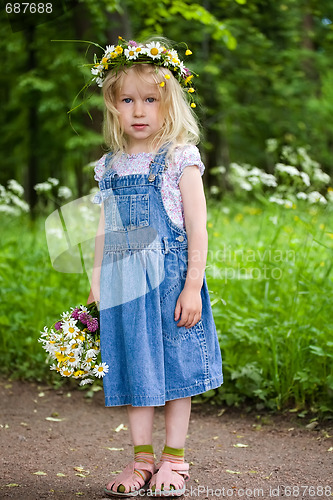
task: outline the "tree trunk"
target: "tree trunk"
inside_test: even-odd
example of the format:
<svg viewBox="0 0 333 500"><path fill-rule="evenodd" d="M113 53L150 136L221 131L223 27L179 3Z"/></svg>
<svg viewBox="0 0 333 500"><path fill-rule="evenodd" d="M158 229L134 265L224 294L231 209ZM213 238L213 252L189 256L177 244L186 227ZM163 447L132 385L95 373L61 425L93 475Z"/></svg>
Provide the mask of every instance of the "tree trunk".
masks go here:
<svg viewBox="0 0 333 500"><path fill-rule="evenodd" d="M37 109L40 96L38 91L32 88L27 96L26 104L27 106L27 160L26 183L26 192L27 202L29 202L31 218L35 218L36 214L34 208L37 202L37 194L33 187L37 183L39 167L38 142L39 130L39 125ZM35 44L35 26L32 24L25 29L24 34L28 50L27 67L27 72L33 71L36 67Z"/></svg>

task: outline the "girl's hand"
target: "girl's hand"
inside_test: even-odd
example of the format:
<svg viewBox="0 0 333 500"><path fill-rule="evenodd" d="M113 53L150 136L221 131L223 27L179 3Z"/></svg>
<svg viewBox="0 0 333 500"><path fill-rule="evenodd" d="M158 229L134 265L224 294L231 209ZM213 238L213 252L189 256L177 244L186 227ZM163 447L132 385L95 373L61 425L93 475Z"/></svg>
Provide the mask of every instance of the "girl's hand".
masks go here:
<svg viewBox="0 0 333 500"><path fill-rule="evenodd" d="M175 321L178 321L181 315L181 319L177 325L179 327L185 326L186 328L190 328L194 326L201 318L202 307L202 303L200 290L196 288L188 287L185 286L179 296L176 305L175 309L174 316Z"/></svg>
<svg viewBox="0 0 333 500"><path fill-rule="evenodd" d="M100 302L100 300L99 287L93 287L95 288L91 288L90 291L87 301L87 305L93 302Z"/></svg>

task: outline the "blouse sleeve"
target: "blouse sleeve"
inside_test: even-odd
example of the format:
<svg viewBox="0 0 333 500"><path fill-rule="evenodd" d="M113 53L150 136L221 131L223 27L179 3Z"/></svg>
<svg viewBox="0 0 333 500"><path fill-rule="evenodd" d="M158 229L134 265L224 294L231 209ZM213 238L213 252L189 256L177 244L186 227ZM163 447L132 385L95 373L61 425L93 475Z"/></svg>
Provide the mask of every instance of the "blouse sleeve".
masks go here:
<svg viewBox="0 0 333 500"><path fill-rule="evenodd" d="M105 162L106 154L105 154L98 160L97 161L94 168L94 178L96 181L100 181L104 172L105 168ZM94 195L92 202L96 204L101 204L102 202L102 196L100 190Z"/></svg>
<svg viewBox="0 0 333 500"><path fill-rule="evenodd" d="M177 177L178 177L177 181L178 185L184 172L184 169L188 166L198 166L201 176L203 175L205 167L201 159L200 153L198 148L194 145L189 145L176 149L174 155L174 161L177 173Z"/></svg>

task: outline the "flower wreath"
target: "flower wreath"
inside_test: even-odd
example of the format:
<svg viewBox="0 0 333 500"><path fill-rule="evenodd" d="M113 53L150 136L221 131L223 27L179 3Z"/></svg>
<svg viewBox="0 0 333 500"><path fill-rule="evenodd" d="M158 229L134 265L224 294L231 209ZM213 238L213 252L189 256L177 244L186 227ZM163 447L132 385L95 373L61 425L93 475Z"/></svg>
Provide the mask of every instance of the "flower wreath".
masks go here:
<svg viewBox="0 0 333 500"><path fill-rule="evenodd" d="M96 81L98 86L102 87L104 81L108 71L118 69L125 66L130 67L137 63L141 63L152 64L158 66L163 66L169 69L182 87L186 89L191 101L190 107L195 108L196 106L193 96L195 90L193 86L193 80L195 73L191 72L180 59L176 50L167 48L158 41L154 41L146 44L140 44L132 40L128 41L119 36L118 39L118 45L109 45L104 49L97 44L96 45L105 51L100 61L94 53L94 63L91 69L93 76L92 81ZM193 53L187 48L185 55L188 56ZM159 86L164 87L166 82L162 81ZM170 74L165 75L166 80L170 79Z"/></svg>

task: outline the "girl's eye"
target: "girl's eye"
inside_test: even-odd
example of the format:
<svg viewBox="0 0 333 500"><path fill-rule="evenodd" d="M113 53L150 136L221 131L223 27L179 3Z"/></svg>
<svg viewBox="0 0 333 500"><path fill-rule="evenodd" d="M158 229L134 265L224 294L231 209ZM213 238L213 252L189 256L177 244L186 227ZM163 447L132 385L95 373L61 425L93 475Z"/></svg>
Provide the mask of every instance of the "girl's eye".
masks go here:
<svg viewBox="0 0 333 500"><path fill-rule="evenodd" d="M130 98L125 98L124 97L123 102L128 103L129 103L133 100Z"/></svg>
<svg viewBox="0 0 333 500"><path fill-rule="evenodd" d="M148 97L150 98L147 98L147 101L150 103L154 102L155 100L156 102L156 99L152 97Z"/></svg>

